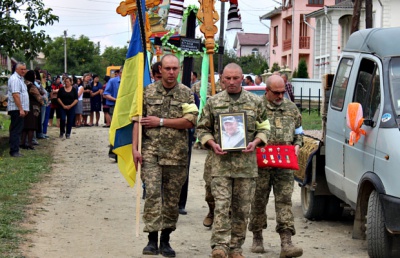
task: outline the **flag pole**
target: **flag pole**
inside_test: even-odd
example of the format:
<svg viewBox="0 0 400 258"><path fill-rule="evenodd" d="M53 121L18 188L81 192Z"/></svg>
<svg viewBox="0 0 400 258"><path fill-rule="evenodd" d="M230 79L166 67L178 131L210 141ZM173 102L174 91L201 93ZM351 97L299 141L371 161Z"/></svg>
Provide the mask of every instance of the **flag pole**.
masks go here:
<svg viewBox="0 0 400 258"><path fill-rule="evenodd" d="M142 185L141 182L141 165L139 161L137 166L136 181L136 208L136 214L135 218L136 230L136 237L139 237L140 225L140 210L141 202L140 198ZM141 126L139 121L142 119L142 115L139 115L139 119L137 123L139 123L138 130L138 150L141 155L142 143L142 126Z"/></svg>

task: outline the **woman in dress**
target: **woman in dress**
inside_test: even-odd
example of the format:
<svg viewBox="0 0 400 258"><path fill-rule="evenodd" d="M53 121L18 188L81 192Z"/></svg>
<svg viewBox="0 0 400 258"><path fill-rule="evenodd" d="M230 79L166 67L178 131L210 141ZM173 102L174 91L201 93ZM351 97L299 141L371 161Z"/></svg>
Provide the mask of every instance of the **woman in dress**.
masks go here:
<svg viewBox="0 0 400 258"><path fill-rule="evenodd" d="M29 110L28 114L24 117L24 128L21 137L21 141L22 145L19 147L26 149L34 150L33 143L33 139L34 131L38 130L39 124L39 119L40 109L44 102L42 97L38 89L34 84L35 80L35 73L33 70L29 70L24 76L29 96Z"/></svg>
<svg viewBox="0 0 400 258"><path fill-rule="evenodd" d="M93 79L91 95L91 107L90 124L93 125L94 115L95 113L96 117L96 126L99 126L100 113L101 109L101 95L102 85L99 81L99 76L97 75L93 75Z"/></svg>
<svg viewBox="0 0 400 258"><path fill-rule="evenodd" d="M91 97L91 86L90 81L91 77L89 74L85 74L83 78L83 100L82 119L82 126L92 126L92 124L88 124L87 121L87 117L90 116L91 112L91 106L90 101Z"/></svg>
<svg viewBox="0 0 400 258"><path fill-rule="evenodd" d="M73 89L72 84L72 79L68 77L64 81L65 87L61 88L58 92L57 99L58 97L58 102L60 106L61 119L60 120L60 138L64 138L63 137L65 133L66 138L70 140L70 136L72 128L74 118L75 114L75 106L78 102L78 95L77 91Z"/></svg>

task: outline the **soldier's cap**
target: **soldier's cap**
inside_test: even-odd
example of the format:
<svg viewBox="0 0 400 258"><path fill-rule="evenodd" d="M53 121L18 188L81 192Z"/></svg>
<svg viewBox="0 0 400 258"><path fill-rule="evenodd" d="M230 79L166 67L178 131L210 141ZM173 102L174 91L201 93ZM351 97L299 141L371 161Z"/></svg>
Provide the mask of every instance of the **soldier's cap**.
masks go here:
<svg viewBox="0 0 400 258"><path fill-rule="evenodd" d="M222 123L231 122L236 122L236 120L234 116L225 116L227 117L223 117L222 121L224 122Z"/></svg>

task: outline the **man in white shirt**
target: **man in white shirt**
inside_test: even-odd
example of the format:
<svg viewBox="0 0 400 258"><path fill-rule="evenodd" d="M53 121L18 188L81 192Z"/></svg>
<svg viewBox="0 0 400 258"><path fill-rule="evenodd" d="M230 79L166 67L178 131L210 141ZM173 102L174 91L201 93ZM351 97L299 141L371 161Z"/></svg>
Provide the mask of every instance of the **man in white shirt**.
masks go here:
<svg viewBox="0 0 400 258"><path fill-rule="evenodd" d="M24 126L24 118L29 111L29 97L26 85L24 81L24 76L27 72L25 63L17 63L16 65L14 74L9 78L8 83L8 100L7 111L11 118L11 122L10 126L9 135L10 155L13 157L19 157L23 156L19 151L20 140L22 131Z"/></svg>
<svg viewBox="0 0 400 258"><path fill-rule="evenodd" d="M260 75L256 75L255 78L255 85L258 86L266 86L266 84L262 81L262 77Z"/></svg>

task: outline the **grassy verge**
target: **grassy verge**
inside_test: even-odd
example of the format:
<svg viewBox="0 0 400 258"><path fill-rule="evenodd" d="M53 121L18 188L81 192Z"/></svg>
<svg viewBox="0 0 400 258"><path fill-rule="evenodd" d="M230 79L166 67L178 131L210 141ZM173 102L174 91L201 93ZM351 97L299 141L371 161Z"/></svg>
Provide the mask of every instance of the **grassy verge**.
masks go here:
<svg viewBox="0 0 400 258"><path fill-rule="evenodd" d="M52 161L51 151L53 146L47 141L40 141L40 145L33 151L23 151L24 157L20 158L11 158L8 153L9 149L8 138L9 116L0 115L0 124L2 127L0 130L0 257L23 257L18 247L23 240L24 242L24 236L27 232L21 225L26 215L26 205L32 203L33 199L30 194L30 190L34 184L40 181L43 175L50 172L50 165Z"/></svg>
<svg viewBox="0 0 400 258"><path fill-rule="evenodd" d="M318 115L318 111L316 110L311 110L310 115L308 110L304 110L302 113L302 126L304 130L321 130L322 128L322 119L321 115Z"/></svg>

